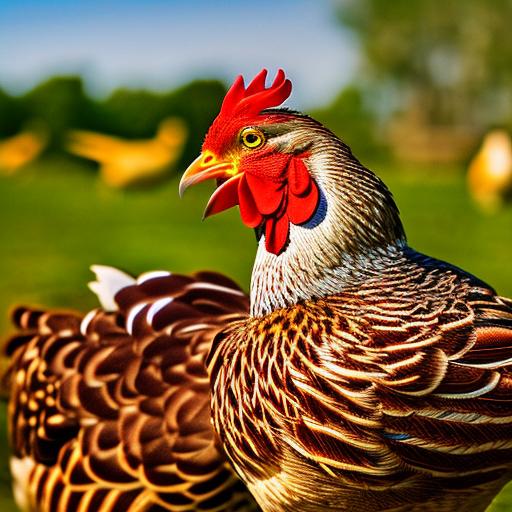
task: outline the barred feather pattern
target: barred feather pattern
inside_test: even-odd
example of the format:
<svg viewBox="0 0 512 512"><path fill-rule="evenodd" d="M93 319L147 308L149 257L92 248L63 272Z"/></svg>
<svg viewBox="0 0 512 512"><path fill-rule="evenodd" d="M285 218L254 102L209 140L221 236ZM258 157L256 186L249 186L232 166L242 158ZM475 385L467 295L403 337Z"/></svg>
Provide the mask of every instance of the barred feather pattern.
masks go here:
<svg viewBox="0 0 512 512"><path fill-rule="evenodd" d="M340 511L344 510L387 511L483 511L512 474L512 301L497 296L491 288L461 270L409 251L365 279L329 297L308 300L259 316L238 320L217 335L207 364L211 375L214 425L233 464L264 511Z"/></svg>
<svg viewBox="0 0 512 512"><path fill-rule="evenodd" d="M110 313L98 309L85 316L64 312L49 312L20 308L14 313L14 321L22 331L10 340L6 351L12 357L8 377L10 388L9 421L15 494L19 505L28 510L51 511L211 511L238 512L256 510L253 501L226 461L211 427L208 376L203 362L214 335L229 322L247 314L248 299L232 281L215 273L202 273L189 277L160 273L139 278L138 282L119 291L115 297L119 311Z"/></svg>

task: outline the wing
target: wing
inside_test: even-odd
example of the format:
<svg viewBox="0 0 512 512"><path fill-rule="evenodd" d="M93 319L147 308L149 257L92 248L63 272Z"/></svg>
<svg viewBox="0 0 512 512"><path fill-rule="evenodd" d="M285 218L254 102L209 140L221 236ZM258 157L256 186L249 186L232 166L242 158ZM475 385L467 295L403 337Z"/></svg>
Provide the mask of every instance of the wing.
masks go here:
<svg viewBox="0 0 512 512"><path fill-rule="evenodd" d="M356 503L370 510L396 509L405 504L419 506L427 500L442 510L460 510L461 503L468 503L468 510L482 510L509 477L512 467L512 304L482 286L465 284L452 271L445 271L443 280L428 276L411 292L405 292L401 283L393 283L385 294L380 280L376 286L302 304L232 324L216 337L208 363L213 385L214 424L235 467L259 499L277 502L290 499L323 500L340 509ZM431 288L437 282L436 294Z"/></svg>
<svg viewBox="0 0 512 512"><path fill-rule="evenodd" d="M497 479L512 470L512 305L510 300L498 297L492 291L482 288L473 288L464 300L455 300L420 320L403 323L398 335L392 331L393 325L380 323L378 332L374 325L372 343L374 348L381 347L386 357L380 365L386 377L376 380L376 389L383 411L383 434L391 448L407 466L434 476L452 479L462 478L475 484Z"/></svg>
<svg viewBox="0 0 512 512"><path fill-rule="evenodd" d="M203 273L188 277L159 272L141 276L136 283L121 288L114 297L118 311L95 310L83 317L75 314L18 309L13 317L22 332L10 340L7 350L12 359L9 376L11 387L9 418L13 454L12 465L17 502L29 509L60 510L120 510L124 511L161 510L182 511L203 510L227 511L252 510L252 502L220 452L210 424L209 385L203 361L215 333L231 320L246 315L248 299L233 282L217 274Z"/></svg>

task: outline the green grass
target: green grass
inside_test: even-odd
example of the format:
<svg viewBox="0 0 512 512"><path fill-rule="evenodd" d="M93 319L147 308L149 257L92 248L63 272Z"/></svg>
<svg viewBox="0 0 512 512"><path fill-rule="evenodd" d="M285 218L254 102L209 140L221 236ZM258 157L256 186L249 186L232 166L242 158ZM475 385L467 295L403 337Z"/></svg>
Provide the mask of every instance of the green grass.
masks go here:
<svg viewBox="0 0 512 512"><path fill-rule="evenodd" d="M135 273L157 268L181 272L210 269L226 272L247 288L255 249L254 235L241 224L235 210L201 222L202 211L212 188L207 186L190 191L181 202L177 195L177 179L154 188L129 191L112 191L99 184L94 169L66 159L53 159L37 164L10 178L0 178L0 333L8 333L7 309L19 303L82 309L95 306L95 300L85 285L92 277L87 267L94 263L115 265ZM512 208L491 217L484 216L472 205L465 191L462 173L452 169L427 172L393 172L387 169L380 173L391 188L400 207L411 245L417 249L449 261L471 271L497 288L500 293L512 296ZM5 443L5 407L0 407L0 437L3 441L0 451L0 511L14 511L8 486L7 451ZM494 510L504 511L512 508L512 489L502 494Z"/></svg>

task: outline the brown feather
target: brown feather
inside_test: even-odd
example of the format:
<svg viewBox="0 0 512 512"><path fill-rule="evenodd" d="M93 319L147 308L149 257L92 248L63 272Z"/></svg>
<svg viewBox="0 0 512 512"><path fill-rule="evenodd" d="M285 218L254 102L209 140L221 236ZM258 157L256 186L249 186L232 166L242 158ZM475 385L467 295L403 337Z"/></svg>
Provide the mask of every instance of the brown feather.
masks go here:
<svg viewBox="0 0 512 512"><path fill-rule="evenodd" d="M307 301L265 315L236 321L216 337L208 362L212 380L214 424L232 462L265 511L291 511L356 510L361 507L368 511L483 510L512 474L512 309L509 301L496 296L493 291L454 268L438 269L409 261L408 266L384 269L379 277L330 297Z"/></svg>
<svg viewBox="0 0 512 512"><path fill-rule="evenodd" d="M38 311L20 307L12 317L21 332L9 341L6 352L11 358L8 380L10 385L9 421L10 441L14 458L33 462L26 489L29 505L36 510L125 511L167 510L174 511L242 511L255 509L253 502L225 460L210 425L209 386L204 359L215 333L233 319L243 317L248 309L248 299L231 280L213 273L203 273L195 277L173 276L152 278L121 290L116 297L120 310L114 314L98 310L90 315L86 325L79 314ZM160 299L173 299L150 318L147 311ZM133 336L126 330L129 317L133 326Z"/></svg>

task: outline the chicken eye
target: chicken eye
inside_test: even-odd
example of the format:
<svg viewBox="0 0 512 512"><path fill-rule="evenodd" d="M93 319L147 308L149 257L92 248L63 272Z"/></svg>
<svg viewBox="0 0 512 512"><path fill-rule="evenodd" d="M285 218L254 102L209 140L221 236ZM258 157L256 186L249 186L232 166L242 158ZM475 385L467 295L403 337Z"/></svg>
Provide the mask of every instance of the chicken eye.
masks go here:
<svg viewBox="0 0 512 512"><path fill-rule="evenodd" d="M265 138L262 132L256 129L252 128L247 128L242 131L240 135L240 139L243 145L248 148L253 149L257 148L263 145L265 141Z"/></svg>

